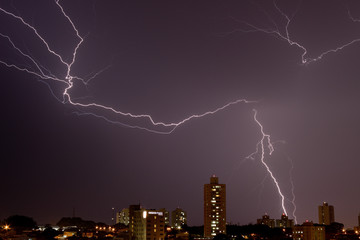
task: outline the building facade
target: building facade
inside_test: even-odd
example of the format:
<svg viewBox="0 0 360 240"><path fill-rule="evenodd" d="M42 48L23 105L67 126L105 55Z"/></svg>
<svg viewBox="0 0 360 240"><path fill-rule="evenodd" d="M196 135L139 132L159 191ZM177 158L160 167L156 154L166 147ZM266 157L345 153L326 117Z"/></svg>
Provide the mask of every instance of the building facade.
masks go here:
<svg viewBox="0 0 360 240"><path fill-rule="evenodd" d="M328 225L329 225L334 222L335 222L334 207L325 202L324 202L322 206L318 206L318 212L319 220L319 224Z"/></svg>
<svg viewBox="0 0 360 240"><path fill-rule="evenodd" d="M164 213L163 211L147 210L145 215L146 219L146 240L164 240L165 238L165 218Z"/></svg>
<svg viewBox="0 0 360 240"><path fill-rule="evenodd" d="M275 221L274 219L270 219L270 216L268 214L264 214L266 215L263 215L261 219L257 219L257 224L264 225L266 225L270 227L270 228L274 228L275 226Z"/></svg>
<svg viewBox="0 0 360 240"><path fill-rule="evenodd" d="M226 184L219 184L218 179L214 174L210 179L210 184L205 184L204 187L204 238L212 238L219 234L226 234Z"/></svg>
<svg viewBox="0 0 360 240"><path fill-rule="evenodd" d="M157 211L163 212L165 224L166 226L170 226L170 218L169 211L168 211L164 208L162 208Z"/></svg>
<svg viewBox="0 0 360 240"><path fill-rule="evenodd" d="M284 212L281 216L281 218L276 220L275 225L275 227L280 228L293 228L294 224L294 221L292 219L288 219L288 217Z"/></svg>
<svg viewBox="0 0 360 240"><path fill-rule="evenodd" d="M165 240L165 221L164 212L162 211L151 210L147 210L143 208L139 205L130 205L129 210L129 240Z"/></svg>
<svg viewBox="0 0 360 240"><path fill-rule="evenodd" d="M288 219L288 216L283 213L280 219L271 219L268 214L263 215L261 219L257 219L257 224L270 226L268 227L272 228L291 228L294 226L294 222L292 219Z"/></svg>
<svg viewBox="0 0 360 240"><path fill-rule="evenodd" d="M141 209L140 205L130 205L129 208L129 236L130 240L136 239L136 238L135 234L139 227L139 211L141 211Z"/></svg>
<svg viewBox="0 0 360 240"><path fill-rule="evenodd" d="M315 225L311 222L305 222L301 225L298 225L294 226L293 231L293 239L296 240L325 240L325 228L323 225L315 224Z"/></svg>
<svg viewBox="0 0 360 240"><path fill-rule="evenodd" d="M179 208L176 208L171 214L171 219L172 225L171 223L172 228L179 229L180 229L185 225L187 224L187 213L183 210Z"/></svg>
<svg viewBox="0 0 360 240"><path fill-rule="evenodd" d="M129 208L125 208L123 209L122 210L122 211L117 213L116 216L116 223L120 223L125 225L128 226L129 224Z"/></svg>

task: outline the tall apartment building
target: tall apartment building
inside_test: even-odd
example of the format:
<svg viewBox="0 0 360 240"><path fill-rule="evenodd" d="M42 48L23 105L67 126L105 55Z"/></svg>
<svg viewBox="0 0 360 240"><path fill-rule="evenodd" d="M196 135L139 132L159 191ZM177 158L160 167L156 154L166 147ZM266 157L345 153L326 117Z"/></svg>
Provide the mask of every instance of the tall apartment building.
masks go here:
<svg viewBox="0 0 360 240"><path fill-rule="evenodd" d="M210 184L204 184L204 237L208 238L212 238L219 234L226 234L226 184L218 184L218 178L214 174L210 179Z"/></svg>
<svg viewBox="0 0 360 240"><path fill-rule="evenodd" d="M271 217L267 214L263 215L261 219L257 219L257 224L266 225L270 227L270 228L274 228L275 226L275 220L270 218Z"/></svg>
<svg viewBox="0 0 360 240"><path fill-rule="evenodd" d="M280 219L276 219L275 226L275 227L280 228L292 228L294 226L294 222L293 220L288 218L288 216L284 213L282 214Z"/></svg>
<svg viewBox="0 0 360 240"><path fill-rule="evenodd" d="M117 212L116 217L116 223L120 223L125 225L128 226L129 224L129 208L123 208L121 212Z"/></svg>
<svg viewBox="0 0 360 240"><path fill-rule="evenodd" d="M141 206L139 205L130 205L129 208L129 236L130 240L141 240L145 239L145 231L146 225L145 221L144 214L145 209L141 208Z"/></svg>
<svg viewBox="0 0 360 240"><path fill-rule="evenodd" d="M165 217L163 211L147 210L149 211L146 211L146 240L164 240L165 238ZM145 240L145 239L141 239L141 240Z"/></svg>
<svg viewBox="0 0 360 240"><path fill-rule="evenodd" d="M180 229L185 225L187 224L187 213L183 210L179 208L177 208L173 211L172 212L171 217L172 225L171 223L172 228L179 229Z"/></svg>
<svg viewBox="0 0 360 240"><path fill-rule="evenodd" d="M330 205L327 204L329 203L324 202L322 206L318 206L318 212L319 220L319 224L328 225L329 225L334 222L335 222L334 209L334 207Z"/></svg>
<svg viewBox="0 0 360 240"><path fill-rule="evenodd" d="M168 211L164 208L162 208L157 211L162 212L163 212L165 224L166 226L170 226L170 224L169 211Z"/></svg>
<svg viewBox="0 0 360 240"><path fill-rule="evenodd" d="M140 205L130 205L129 210L129 240L165 240L165 220L163 211L149 210L140 207Z"/></svg>
<svg viewBox="0 0 360 240"><path fill-rule="evenodd" d="M294 226L293 231L293 239L296 240L325 240L325 227L321 225L315 224L315 225L311 222L305 222L301 225L298 225Z"/></svg>

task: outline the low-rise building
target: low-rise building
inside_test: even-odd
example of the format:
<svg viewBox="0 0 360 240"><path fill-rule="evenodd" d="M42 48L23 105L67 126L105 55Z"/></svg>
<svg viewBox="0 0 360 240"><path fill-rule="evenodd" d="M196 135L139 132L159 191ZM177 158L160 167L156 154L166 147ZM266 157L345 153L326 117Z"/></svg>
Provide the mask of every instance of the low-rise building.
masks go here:
<svg viewBox="0 0 360 240"><path fill-rule="evenodd" d="M323 225L317 224L313 224L313 222L307 222L309 221L305 222L301 225L295 225L293 229L293 239L296 240L325 240L325 226Z"/></svg>

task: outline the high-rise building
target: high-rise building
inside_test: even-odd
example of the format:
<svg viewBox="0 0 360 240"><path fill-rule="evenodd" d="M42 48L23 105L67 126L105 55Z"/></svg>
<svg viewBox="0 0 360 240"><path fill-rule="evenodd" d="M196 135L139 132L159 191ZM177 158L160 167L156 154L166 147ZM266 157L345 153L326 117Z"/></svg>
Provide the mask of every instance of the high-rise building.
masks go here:
<svg viewBox="0 0 360 240"><path fill-rule="evenodd" d="M135 226L137 229L137 223L139 219L138 218L138 214L137 212L141 210L141 209L140 205L130 205L129 208L129 235L130 239L135 239Z"/></svg>
<svg viewBox="0 0 360 240"><path fill-rule="evenodd" d="M257 224L266 225L270 227L270 228L274 228L275 226L275 221L274 219L270 219L270 216L268 214L264 214L266 215L263 215L261 219L257 219Z"/></svg>
<svg viewBox="0 0 360 240"><path fill-rule="evenodd" d="M164 208L162 208L157 211L162 212L163 212L165 224L165 226L170 226L169 211L168 211Z"/></svg>
<svg viewBox="0 0 360 240"><path fill-rule="evenodd" d="M293 239L296 240L325 240L325 227L321 225L315 224L314 224L311 222L305 222L301 225L298 225L294 226L293 231Z"/></svg>
<svg viewBox="0 0 360 240"><path fill-rule="evenodd" d="M146 240L164 240L165 238L165 217L163 211L147 210L146 213Z"/></svg>
<svg viewBox="0 0 360 240"><path fill-rule="evenodd" d="M140 205L130 205L129 210L129 240L165 240L165 222L164 215L163 211L149 210L140 207Z"/></svg>
<svg viewBox="0 0 360 240"><path fill-rule="evenodd" d="M359 212L358 219L358 225L360 228L360 214Z"/></svg>
<svg viewBox="0 0 360 240"><path fill-rule="evenodd" d="M288 218L288 216L283 213L280 219L271 219L268 214L263 215L261 219L257 219L257 224L266 225L270 227L271 228L291 228L294 226L294 222L293 220Z"/></svg>
<svg viewBox="0 0 360 240"><path fill-rule="evenodd" d="M329 225L334 222L335 222L334 209L334 207L330 205L327 204L329 203L324 202L323 205L318 207L319 224L328 225Z"/></svg>
<svg viewBox="0 0 360 240"><path fill-rule="evenodd" d="M204 237L208 238L212 238L218 234L226 234L226 184L218 184L218 178L214 174L210 179L210 184L205 184L204 187Z"/></svg>
<svg viewBox="0 0 360 240"><path fill-rule="evenodd" d="M280 219L276 219L275 226L275 227L280 228L291 228L295 225L294 224L293 220L288 218L288 216L284 213L282 214Z"/></svg>
<svg viewBox="0 0 360 240"><path fill-rule="evenodd" d="M116 223L120 223L125 225L128 226L129 224L129 208L125 208L123 209L122 210L122 211L117 213L116 216Z"/></svg>
<svg viewBox="0 0 360 240"><path fill-rule="evenodd" d="M183 226L187 224L187 215L185 211L179 208L176 208L173 212L172 210L171 219L172 222L171 226L176 229L181 229Z"/></svg>

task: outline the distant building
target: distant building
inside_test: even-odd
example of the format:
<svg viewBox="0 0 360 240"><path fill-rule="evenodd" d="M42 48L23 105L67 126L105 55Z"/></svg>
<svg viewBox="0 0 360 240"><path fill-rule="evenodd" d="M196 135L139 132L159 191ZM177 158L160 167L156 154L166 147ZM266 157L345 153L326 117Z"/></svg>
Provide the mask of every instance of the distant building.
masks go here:
<svg viewBox="0 0 360 240"><path fill-rule="evenodd" d="M284 212L281 216L281 218L276 220L275 225L275 227L280 228L292 228L294 225L294 223L292 219L288 219L288 217Z"/></svg>
<svg viewBox="0 0 360 240"><path fill-rule="evenodd" d="M205 184L204 187L204 238L212 238L219 234L226 234L226 184L218 184L218 178L214 174L210 179L210 184Z"/></svg>
<svg viewBox="0 0 360 240"><path fill-rule="evenodd" d="M266 225L270 227L270 228L274 228L275 226L275 221L274 219L270 219L269 215L265 214L266 215L263 215L261 219L257 219L257 224L264 225Z"/></svg>
<svg viewBox="0 0 360 240"><path fill-rule="evenodd" d="M179 208L176 208L173 212L172 210L171 219L172 223L171 226L176 229L180 229L185 225L187 224L187 213L183 210Z"/></svg>
<svg viewBox="0 0 360 240"><path fill-rule="evenodd" d="M129 224L129 208L125 208L123 209L122 210L122 211L117 213L116 216L116 223L120 223L125 225L128 226Z"/></svg>
<svg viewBox="0 0 360 240"><path fill-rule="evenodd" d="M334 222L335 222L334 209L334 207L330 205L327 204L329 203L324 202L323 205L318 207L319 224L328 225L329 225Z"/></svg>
<svg viewBox="0 0 360 240"><path fill-rule="evenodd" d="M257 219L257 224L266 225L270 227L271 228L292 228L294 225L294 223L292 219L288 219L288 216L284 214L282 214L280 219L272 219L268 216L270 215L264 214L261 219Z"/></svg>
<svg viewBox="0 0 360 240"><path fill-rule="evenodd" d="M305 222L301 225L295 225L293 229L293 239L296 240L325 240L325 226L317 224L313 224L312 222Z"/></svg>
<svg viewBox="0 0 360 240"><path fill-rule="evenodd" d="M162 208L157 211L163 212L165 224L166 226L170 226L170 224L169 211L168 211L164 208Z"/></svg>
<svg viewBox="0 0 360 240"><path fill-rule="evenodd" d="M355 234L356 234L360 235L360 214L359 212L358 219L358 226L355 226L354 228Z"/></svg>

